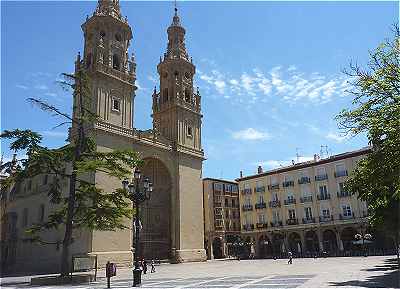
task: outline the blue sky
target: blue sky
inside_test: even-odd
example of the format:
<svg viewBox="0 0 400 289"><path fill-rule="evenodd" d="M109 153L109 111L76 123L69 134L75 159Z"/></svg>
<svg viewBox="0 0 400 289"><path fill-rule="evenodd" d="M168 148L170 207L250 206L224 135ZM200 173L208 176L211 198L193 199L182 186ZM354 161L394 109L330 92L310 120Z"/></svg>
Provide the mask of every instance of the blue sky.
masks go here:
<svg viewBox="0 0 400 289"><path fill-rule="evenodd" d="M391 36L391 25L398 22L399 6L397 2L202 2L178 1L179 14L186 31L186 46L197 68L196 81L202 96L203 124L203 144L207 159L203 167L203 176L230 179L237 178L241 169L245 175L254 174L259 163L266 169L288 164L299 153L299 160L305 160L320 152L320 145L328 145L329 153L335 154L360 148L368 144L364 136L350 138L339 133L334 117L343 108L350 106L352 98L344 91L349 88L348 80L341 71L353 60L364 66L368 59L368 50L374 49L384 38ZM71 96L56 85L60 72L73 72L75 55L83 48L83 37L80 26L96 7L96 1L77 2L1 1L1 129L28 128L41 132L48 146L53 147L63 145L68 127L52 129L59 121L27 103L26 97L39 97L55 104L67 112L71 112ZM135 127L146 129L151 127L151 90L157 82L156 64L166 48L167 40L166 30L171 22L173 11L173 2L146 2L126 1L121 4L123 14L127 16L134 33L131 49L136 55L139 90L135 99ZM10 156L5 143L1 144L5 158Z"/></svg>

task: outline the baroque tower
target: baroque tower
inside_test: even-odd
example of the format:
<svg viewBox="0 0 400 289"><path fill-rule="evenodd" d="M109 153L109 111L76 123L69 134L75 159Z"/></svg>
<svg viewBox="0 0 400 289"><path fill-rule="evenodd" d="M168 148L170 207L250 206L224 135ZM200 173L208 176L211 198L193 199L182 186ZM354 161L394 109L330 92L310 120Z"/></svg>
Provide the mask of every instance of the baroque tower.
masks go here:
<svg viewBox="0 0 400 289"><path fill-rule="evenodd" d="M88 17L82 25L82 29L84 33L84 52L82 61L79 54L76 63L76 69L83 65L90 79L91 90L92 94L92 107L103 122L109 125L131 129L133 128L133 119L134 95L136 88L134 84L136 79L135 72L136 66L133 55L129 58L128 51L132 37L132 32L126 18L123 17L120 11L119 0L99 0L96 9L91 17Z"/></svg>
<svg viewBox="0 0 400 289"><path fill-rule="evenodd" d="M175 7L175 13L172 23L168 28L168 41L167 50L157 67L160 81L160 91L158 92L154 88L153 99L153 128L157 133L170 140L179 147L196 151L202 151L201 140L201 99L198 88L194 92L193 79L195 72L195 67L188 55L185 45L185 30L181 23Z"/></svg>

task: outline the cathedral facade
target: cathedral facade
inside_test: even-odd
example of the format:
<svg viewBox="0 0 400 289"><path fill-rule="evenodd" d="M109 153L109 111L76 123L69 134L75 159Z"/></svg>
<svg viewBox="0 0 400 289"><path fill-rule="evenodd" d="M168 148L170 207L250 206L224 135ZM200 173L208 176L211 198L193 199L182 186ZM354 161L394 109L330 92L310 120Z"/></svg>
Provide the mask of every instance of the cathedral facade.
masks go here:
<svg viewBox="0 0 400 289"><path fill-rule="evenodd" d="M154 185L151 199L142 205L141 212L142 229L140 246L143 257L154 259L167 259L172 262L205 261L206 257L203 241L204 237L202 200L202 164L204 157L201 141L201 99L198 89L193 88L193 78L195 74L195 67L185 47L185 30L181 23L176 8L171 25L167 28L168 40L167 49L157 66L159 77L159 91L155 88L151 97L152 107L153 129L142 131L134 128L134 108L136 71L135 58L127 53L132 40L132 31L126 19L121 15L119 0L99 0L95 11L82 25L84 37L84 48L83 55L78 55L75 64L76 69L84 69L89 76L92 96L92 105L99 118L94 127L96 144L99 151L111 151L115 149L132 149L138 152L144 161L142 174L150 178ZM86 231L76 232L71 250L72 254L87 254L96 255L100 266L110 260L119 264L130 265L132 261L132 230L118 230L116 231ZM59 265L61 250L52 246L42 246L22 243L10 248L10 255L9 265L16 267L23 265L28 272L31 265L45 271L49 268ZM14 225L14 235L23 234L23 228L18 229L19 221L27 215L28 222L23 221L25 228L29 226L30 215L37 216L37 210L50 209L45 191L41 180L32 180L36 194L23 194L18 198L14 198L9 202L7 210ZM107 191L111 191L121 187L121 181L97 172L93 177L97 185ZM132 228L131 220L126 220L127 224Z"/></svg>

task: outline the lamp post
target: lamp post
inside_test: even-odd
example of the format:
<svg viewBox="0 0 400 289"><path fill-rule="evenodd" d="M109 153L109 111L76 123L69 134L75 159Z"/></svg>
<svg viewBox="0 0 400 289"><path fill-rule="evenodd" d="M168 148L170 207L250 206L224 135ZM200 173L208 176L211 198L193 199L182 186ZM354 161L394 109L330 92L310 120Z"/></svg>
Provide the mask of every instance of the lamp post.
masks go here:
<svg viewBox="0 0 400 289"><path fill-rule="evenodd" d="M134 262L133 277L133 283L132 287L140 286L141 282L141 274L142 270L140 269L139 260L139 246L140 238L139 233L140 229L139 212L139 205L145 201L150 199L151 193L153 190L153 184L149 180L149 178L141 176L141 172L136 167L134 170L133 177L131 180L127 179L123 180L122 183L123 188L129 192L129 198L131 199L133 208L136 210L134 221L135 232L132 232L133 236L135 249L134 250L134 257L133 264ZM132 252L133 250L133 243L132 245Z"/></svg>

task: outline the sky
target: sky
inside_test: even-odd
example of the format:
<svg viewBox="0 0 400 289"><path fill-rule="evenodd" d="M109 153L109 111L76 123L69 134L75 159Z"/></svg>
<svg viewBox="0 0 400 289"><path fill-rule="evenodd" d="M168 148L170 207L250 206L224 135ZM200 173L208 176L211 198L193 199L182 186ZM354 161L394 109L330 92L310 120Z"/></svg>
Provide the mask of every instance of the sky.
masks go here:
<svg viewBox="0 0 400 289"><path fill-rule="evenodd" d="M361 148L368 145L366 136L349 137L339 130L335 117L342 109L351 107L352 100L350 80L343 72L352 61L364 66L368 63L368 52L374 49L386 38L391 37L391 26L398 22L399 2L312 2L178 1L179 16L186 31L186 47L196 66L195 82L201 92L203 118L202 141L206 159L203 164L203 177L235 179L241 170L245 176L256 173L258 164L266 170L290 164L291 160L300 161L308 160L321 153L321 146L325 146L323 157ZM83 49L83 35L80 26L96 7L96 1L1 1L1 130L18 128L35 130L43 134L45 146L56 147L65 144L68 127L54 128L60 121L28 103L25 98L36 97L49 101L70 114L72 105L71 92L62 90L57 83L62 72L73 72L76 54ZM173 2L155 2L121 1L122 14L127 16L133 31L130 51L135 53L137 64L137 93L135 99L134 126L140 129L151 128L151 96L154 85L158 87L157 64L167 45L167 27L171 24L173 13ZM1 152L5 160L11 157L6 141L1 143Z"/></svg>

